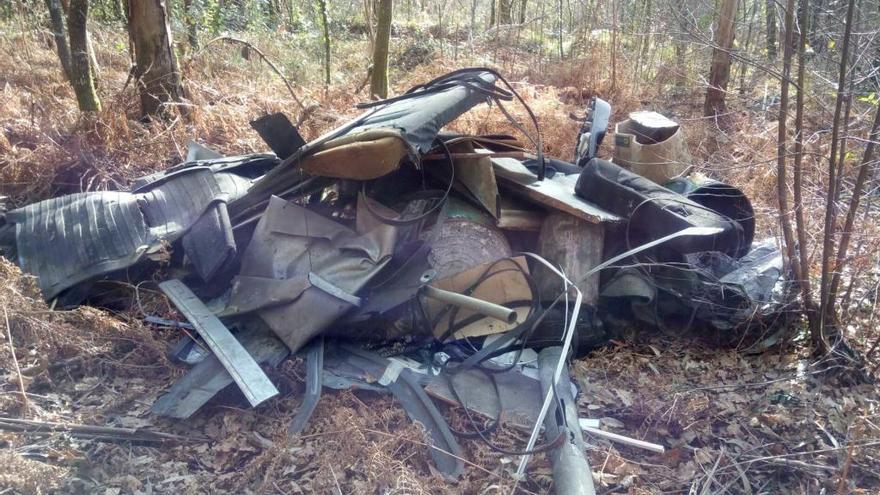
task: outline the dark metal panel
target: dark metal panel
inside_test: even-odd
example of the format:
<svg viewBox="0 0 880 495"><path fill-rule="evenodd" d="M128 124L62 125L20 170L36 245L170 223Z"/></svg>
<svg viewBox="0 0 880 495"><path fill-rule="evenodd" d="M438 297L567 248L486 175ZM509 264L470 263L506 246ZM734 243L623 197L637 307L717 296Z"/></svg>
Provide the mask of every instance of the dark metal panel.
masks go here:
<svg viewBox="0 0 880 495"><path fill-rule="evenodd" d="M15 222L19 264L23 270L37 276L45 298L52 299L71 286L101 274L127 267L136 261L151 243L151 237L134 195L122 192L92 192L77 194L46 200L9 212L6 216L11 223Z"/></svg>

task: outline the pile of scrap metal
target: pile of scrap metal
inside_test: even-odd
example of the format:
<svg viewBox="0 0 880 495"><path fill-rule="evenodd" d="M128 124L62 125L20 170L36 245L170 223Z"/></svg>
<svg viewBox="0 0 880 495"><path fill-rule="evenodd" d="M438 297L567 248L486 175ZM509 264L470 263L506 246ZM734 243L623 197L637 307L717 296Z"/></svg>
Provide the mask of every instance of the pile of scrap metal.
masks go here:
<svg viewBox="0 0 880 495"><path fill-rule="evenodd" d="M160 273L168 279L157 285L190 323L149 316L150 323L194 328L172 349L174 358L193 367L154 404L155 414L186 419L233 382L253 407L280 393L260 366L276 366L290 355L303 355L308 369L306 395L289 429L302 432L324 387L391 391L412 418L424 425L435 446L430 450L440 472L454 478L462 472L462 454L455 435L478 438L501 451L523 455L518 473L523 474L530 453L552 451L558 492L589 493L593 486L566 360L608 340L612 324L628 317L659 323L684 314L689 323L733 329L778 311L775 290L783 275L779 251L763 243L753 248L754 223L748 199L733 186L677 179L668 188L654 182L681 165L663 156L670 148L679 159L684 145L678 125L655 114L636 115L616 132L615 153L629 169L595 158L611 114L607 102L592 100L578 138L573 162L544 157L536 118L529 130L509 116L502 103L521 99L497 72L481 68L456 71L390 99L367 104L361 116L307 144L283 114L268 115L251 123L273 152L227 158L194 144L185 163L135 181L130 192L87 192L51 199L6 212L0 230L4 254L37 277L45 298L61 306L100 302L116 282L149 283ZM447 124L480 103L496 104L536 149L533 155L510 135L471 136L440 131ZM528 445L516 453L494 445L490 437L501 421L532 432ZM472 431L452 432L433 399L462 408ZM536 446L543 424L544 444Z"/></svg>

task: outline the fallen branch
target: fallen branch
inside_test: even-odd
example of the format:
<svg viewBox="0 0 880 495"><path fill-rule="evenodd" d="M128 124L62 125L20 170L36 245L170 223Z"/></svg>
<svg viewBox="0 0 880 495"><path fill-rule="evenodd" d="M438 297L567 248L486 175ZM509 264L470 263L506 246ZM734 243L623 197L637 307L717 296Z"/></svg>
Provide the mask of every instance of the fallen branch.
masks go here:
<svg viewBox="0 0 880 495"><path fill-rule="evenodd" d="M138 428L126 428L47 422L10 418L0 418L0 430L8 431L26 434L42 435L56 433L67 433L76 437L103 440L115 440L153 442L205 442L211 440L206 437L188 437L150 430L146 430Z"/></svg>

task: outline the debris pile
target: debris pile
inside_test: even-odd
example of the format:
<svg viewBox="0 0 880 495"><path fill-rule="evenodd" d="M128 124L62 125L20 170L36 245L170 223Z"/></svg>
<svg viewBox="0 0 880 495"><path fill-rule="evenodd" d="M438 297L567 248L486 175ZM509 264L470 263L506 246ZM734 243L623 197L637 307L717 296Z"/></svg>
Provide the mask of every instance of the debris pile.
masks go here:
<svg viewBox="0 0 880 495"><path fill-rule="evenodd" d="M745 195L735 187L688 174L688 156L679 125L656 113L633 113L615 132L615 163L597 158L611 116L609 103L595 97L586 112L571 162L544 156L536 118L527 126L513 119L503 105L524 102L501 75L490 69L460 69L386 100L364 104L362 116L308 143L282 113L262 117L251 124L273 152L227 158L192 142L185 163L135 181L130 191L89 192L54 198L6 212L0 224L2 253L38 278L44 297L56 307L102 303L123 281L136 287L155 283L187 321L144 314L149 324L180 328L184 336L169 352L173 360L190 369L151 406L154 414L185 420L233 383L253 408L280 393L263 367L276 367L293 354L306 359L306 396L289 426L290 435L304 431L325 387L391 392L412 420L423 425L432 443L430 453L439 472L452 479L462 474L464 458L456 437L478 438L496 450L520 457L517 474L525 474L530 454L550 451L558 493L593 493L593 481L585 452L585 433L657 451L664 447L602 431L597 420L580 417L568 368L570 358L605 343L627 324L638 320L663 328L700 325L741 337L743 330L778 325L787 293L781 255L771 241L754 242L754 213ZM478 104L496 104L531 147L511 135L457 135L442 128ZM527 444L515 451L492 443L492 434L503 421L530 434ZM465 432L450 428L434 401L460 406L471 427Z"/></svg>

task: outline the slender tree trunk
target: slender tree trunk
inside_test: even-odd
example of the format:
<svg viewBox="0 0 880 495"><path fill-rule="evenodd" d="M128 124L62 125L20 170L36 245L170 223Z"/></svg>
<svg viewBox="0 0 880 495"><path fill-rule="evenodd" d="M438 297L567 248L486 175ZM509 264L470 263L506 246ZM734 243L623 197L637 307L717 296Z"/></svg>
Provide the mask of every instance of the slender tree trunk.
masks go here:
<svg viewBox="0 0 880 495"><path fill-rule="evenodd" d="M835 268L829 291L829 300L833 302L836 298L840 282L841 274L843 270L855 222L855 218L859 208L862 192L867 181L874 157L875 144L880 138L880 107L878 107L868 138L868 143L862 158L850 201L835 262Z"/></svg>
<svg viewBox="0 0 880 495"><path fill-rule="evenodd" d="M735 34L734 24L737 0L723 0L716 27L717 37L710 68L709 85L707 89L704 108L704 116L715 116L725 112L725 97L730 75L730 67L731 61L730 52L732 48Z"/></svg>
<svg viewBox="0 0 880 495"><path fill-rule="evenodd" d="M744 45L741 51L745 56L748 56L752 35L755 10L758 3L753 0L751 8L750 9L746 0L744 0L742 5L743 15L743 21L747 26L747 30ZM740 72L739 77L740 81L739 86L739 94L745 94L745 81L748 64L744 63L740 63Z"/></svg>
<svg viewBox="0 0 880 495"><path fill-rule="evenodd" d="M89 54L87 35L88 0L70 0L68 15L68 25L71 56L71 83L75 92L80 110L84 112L101 111L101 105L96 91Z"/></svg>
<svg viewBox="0 0 880 495"><path fill-rule="evenodd" d="M610 91L613 95L616 89L617 69L617 49L618 27L618 0L612 0L612 15L611 60L611 84Z"/></svg>
<svg viewBox="0 0 880 495"><path fill-rule="evenodd" d="M388 97L388 57L391 27L393 14L393 0L379 0L378 4L376 38L374 43L373 62L373 68L371 76L370 92L372 96L377 96L384 99Z"/></svg>
<svg viewBox="0 0 880 495"><path fill-rule="evenodd" d="M491 28L496 25L496 4L498 0L489 0L490 6L490 12L489 23L488 27Z"/></svg>
<svg viewBox="0 0 880 495"><path fill-rule="evenodd" d="M527 0L521 0L519 12L519 24L524 24L526 20L527 6Z"/></svg>
<svg viewBox="0 0 880 495"><path fill-rule="evenodd" d="M821 338L810 277L808 246L803 196L803 185L804 125L804 110L806 90L806 67L805 52L807 41L807 25L809 0L802 0L799 26L798 63L797 83L798 87L796 102L794 162L793 169L793 188L794 208L800 267L800 276L798 282L808 319L811 335L815 342L821 342Z"/></svg>
<svg viewBox="0 0 880 495"><path fill-rule="evenodd" d="M329 86L331 78L330 76L331 70L331 41L329 27L329 20L327 0L317 0L317 5L321 19L324 42L324 60L325 86Z"/></svg>
<svg viewBox="0 0 880 495"><path fill-rule="evenodd" d="M199 24L198 19L201 13L201 9L194 5L194 0L184 0L184 19L186 26L188 45L195 51L199 50L198 30Z"/></svg>
<svg viewBox="0 0 880 495"><path fill-rule="evenodd" d="M129 14L129 30L135 53L135 69L134 74L140 88L141 112L143 116L154 115L168 116L164 104L174 101L180 101L183 96L183 90L172 46L172 40L165 0L138 0L131 2Z"/></svg>
<svg viewBox="0 0 880 495"><path fill-rule="evenodd" d="M288 32L293 32L298 24L299 20L298 16L296 12L293 0L286 0L287 19L286 26Z"/></svg>
<svg viewBox="0 0 880 495"><path fill-rule="evenodd" d="M65 76L68 80L72 80L71 69L71 54L67 39L67 34L64 22L64 17L62 7L59 0L46 0L46 4L50 15L50 20L57 51Z"/></svg>
<svg viewBox="0 0 880 495"><path fill-rule="evenodd" d="M558 46L559 57L561 61L564 57L563 44L563 0L558 0L557 7L557 16L558 26L557 28Z"/></svg>
<svg viewBox="0 0 880 495"><path fill-rule="evenodd" d="M497 15L497 20L499 25L507 25L512 23L512 8L513 0L498 0Z"/></svg>
<svg viewBox="0 0 880 495"><path fill-rule="evenodd" d="M766 26L766 50L767 60L771 62L775 62L777 58L777 34L778 30L776 22L776 8L774 0L765 0Z"/></svg>
<svg viewBox="0 0 880 495"><path fill-rule="evenodd" d="M793 20L794 0L788 0L785 12L785 55L783 59L783 67L780 91L780 103L778 123L777 150L777 191L780 222L784 239L787 258L796 279L802 280L801 267L795 247L795 242L790 217L790 211L788 200L787 168L786 164L788 151L787 146L787 127L792 50L791 48L793 36Z"/></svg>
<svg viewBox="0 0 880 495"><path fill-rule="evenodd" d="M828 185L824 226L822 260L822 272L820 288L820 343L819 350L827 350L828 346L826 340L827 334L824 329L832 325L835 316L834 302L830 297L830 289L832 262L834 255L834 238L836 231L836 221L837 175L843 171L838 170L838 151L843 103L847 96L845 90L848 69L849 53L855 4L854 0L848 0L844 34L842 44L840 65L831 139L831 149L829 157L828 176Z"/></svg>

